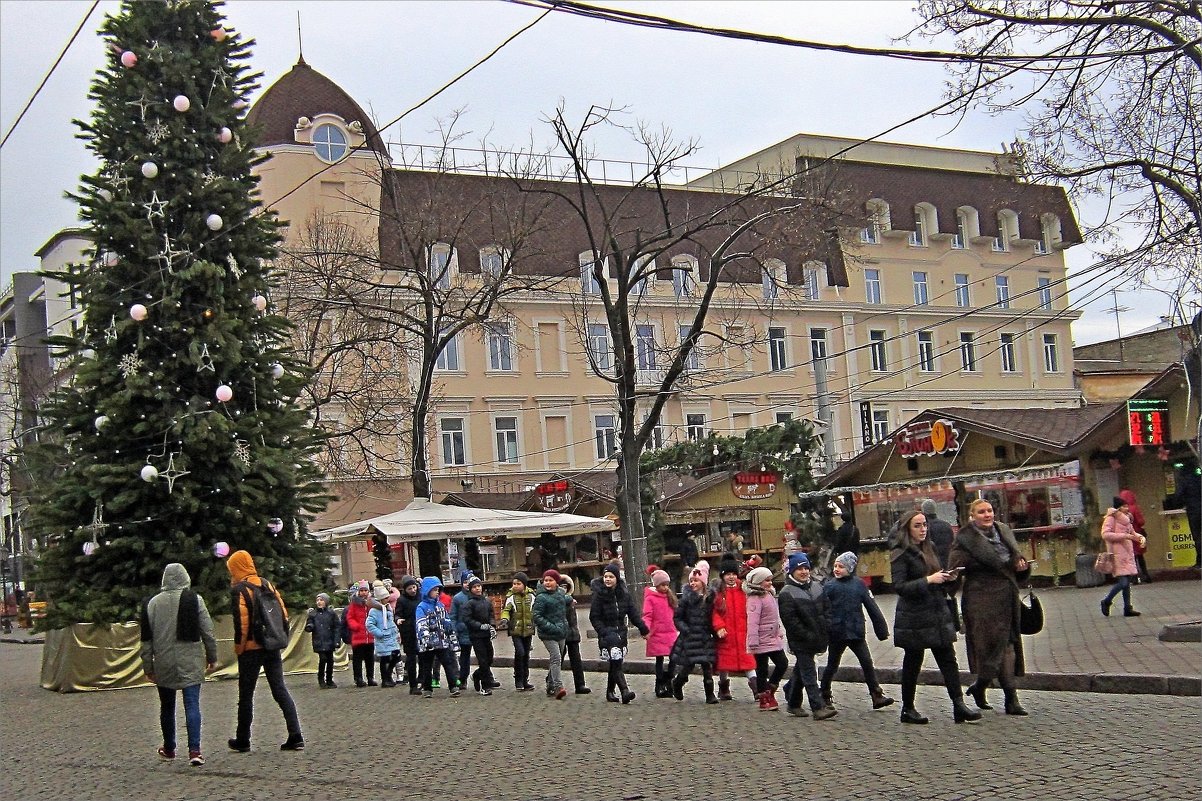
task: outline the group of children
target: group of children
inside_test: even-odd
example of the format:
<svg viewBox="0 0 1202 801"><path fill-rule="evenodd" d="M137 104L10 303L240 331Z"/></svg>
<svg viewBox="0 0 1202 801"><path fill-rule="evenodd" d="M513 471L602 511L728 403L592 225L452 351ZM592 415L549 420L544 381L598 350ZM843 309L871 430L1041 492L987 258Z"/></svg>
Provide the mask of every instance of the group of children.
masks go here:
<svg viewBox="0 0 1202 801"><path fill-rule="evenodd" d="M688 583L678 598L664 569L650 567L651 585L638 609L616 564L608 564L592 583L589 622L595 631L600 658L607 666L606 701L628 704L635 698L623 674L631 626L645 639L646 655L655 659L655 696L683 700L683 689L695 667L701 671L707 704L731 700L731 676L744 675L761 711L778 710L777 691L788 668L785 641L796 657L791 680L784 687L787 711L800 718L810 715L801 704L804 690L815 720L835 717L831 683L843 652L849 648L859 659L875 710L895 703L879 687L865 637L865 610L879 639L888 638L888 627L871 593L855 576L856 556L849 551L836 558L833 577L825 582L811 575L810 559L802 552L788 557L784 587L777 593L771 571L754 560L742 564L729 554L720 561L719 576L711 585L709 564L703 560L688 569ZM515 690L533 692L529 666L533 637L539 637L549 657L544 689L548 698L565 699L562 663L569 660L576 694L589 694L584 675L571 579L550 568L533 585L526 573L516 573L506 594L498 623L479 577L466 573L459 594L447 596L439 579L404 577L398 590L390 581L358 582L341 617L329 609L329 596L321 593L306 625L319 658L318 685L332 688L333 653L340 641L350 645L354 678L357 686L373 685L373 660L380 662L382 686L395 686L393 675L404 651L404 679L412 694L433 695L441 665L452 697L459 696L469 677L476 692L486 696L501 684L492 675L493 642L499 626L512 638ZM819 681L814 656L830 648L830 657ZM471 671L471 652L475 651L477 670Z"/></svg>

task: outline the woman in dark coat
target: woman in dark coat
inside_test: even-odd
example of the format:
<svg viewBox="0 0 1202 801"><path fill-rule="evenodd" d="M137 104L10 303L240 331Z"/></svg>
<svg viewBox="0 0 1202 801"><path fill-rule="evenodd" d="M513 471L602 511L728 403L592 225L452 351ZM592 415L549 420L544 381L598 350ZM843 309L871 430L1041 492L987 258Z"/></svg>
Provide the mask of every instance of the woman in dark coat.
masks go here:
<svg viewBox="0 0 1202 801"><path fill-rule="evenodd" d="M913 511L903 517L890 538L890 553L893 587L898 596L894 625L894 644L903 649L901 723L926 724L929 720L917 712L914 705L918 677L927 649L931 650L941 671L946 689L953 703L953 714L955 723L978 721L982 713L966 708L959 682L959 671L954 648L956 633L948 603L947 589L956 582L956 574L944 570L927 536L927 523L922 511Z"/></svg>
<svg viewBox="0 0 1202 801"><path fill-rule="evenodd" d="M604 568L601 576L591 582L592 598L589 617L592 626L596 632L601 659L608 667L607 701L629 704L635 697L635 693L629 690L623 670L624 661L628 648L628 621L638 629L644 638L650 632L621 578L619 565L609 564Z"/></svg>
<svg viewBox="0 0 1202 801"><path fill-rule="evenodd" d="M986 689L996 677L1005 692L1005 713L1013 715L1028 715L1018 700L1014 680L1025 673L1020 630L1020 614L1019 579L1026 580L1031 568L1022 556L1012 531L1008 526L995 522L993 507L989 501L980 498L970 505L970 523L958 532L949 556L949 568L964 568L962 610L970 670L976 674L976 680L967 690L981 709L991 709L986 700Z"/></svg>
<svg viewBox="0 0 1202 801"><path fill-rule="evenodd" d="M683 701L683 688L694 665L701 665L707 704L719 704L715 693L713 671L716 660L716 644L712 621L714 595L708 586L709 566L705 560L700 560L690 573L688 583L674 614L674 621L679 634L673 649L672 663L678 666L678 671L672 683L673 697Z"/></svg>

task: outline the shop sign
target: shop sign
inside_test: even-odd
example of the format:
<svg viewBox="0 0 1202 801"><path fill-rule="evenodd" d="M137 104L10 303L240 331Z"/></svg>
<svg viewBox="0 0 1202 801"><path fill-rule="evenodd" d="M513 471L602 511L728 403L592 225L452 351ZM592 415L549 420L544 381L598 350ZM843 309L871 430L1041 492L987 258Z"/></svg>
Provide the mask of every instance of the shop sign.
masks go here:
<svg viewBox="0 0 1202 801"><path fill-rule="evenodd" d="M571 482L565 479L543 482L535 487L536 502L543 512L560 512L566 510L570 505L573 499L573 488Z"/></svg>
<svg viewBox="0 0 1202 801"><path fill-rule="evenodd" d="M957 452L960 447L960 434L950 421L939 419L934 421L916 421L905 426L895 436L895 444L900 455L907 458L920 455L931 456Z"/></svg>
<svg viewBox="0 0 1202 801"><path fill-rule="evenodd" d="M1168 399L1131 399L1126 402L1129 433L1129 444L1135 446L1165 446L1171 441L1169 433L1169 416Z"/></svg>
<svg viewBox="0 0 1202 801"><path fill-rule="evenodd" d="M741 500L758 500L772 497L775 493L779 477L775 472L763 472L746 471L736 473L732 479L732 493Z"/></svg>

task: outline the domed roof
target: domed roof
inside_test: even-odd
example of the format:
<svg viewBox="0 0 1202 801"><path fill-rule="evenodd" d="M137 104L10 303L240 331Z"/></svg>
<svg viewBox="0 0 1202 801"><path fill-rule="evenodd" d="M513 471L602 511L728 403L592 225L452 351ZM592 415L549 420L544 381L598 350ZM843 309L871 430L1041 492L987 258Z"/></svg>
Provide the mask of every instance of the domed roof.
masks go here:
<svg viewBox="0 0 1202 801"><path fill-rule="evenodd" d="M356 101L330 79L315 70L301 58L291 70L275 82L254 104L248 113L247 122L260 127L259 147L295 143L295 127L297 119L303 116L311 118L324 113L336 114L347 122L360 121L368 146L382 155L387 156L387 150L373 123Z"/></svg>

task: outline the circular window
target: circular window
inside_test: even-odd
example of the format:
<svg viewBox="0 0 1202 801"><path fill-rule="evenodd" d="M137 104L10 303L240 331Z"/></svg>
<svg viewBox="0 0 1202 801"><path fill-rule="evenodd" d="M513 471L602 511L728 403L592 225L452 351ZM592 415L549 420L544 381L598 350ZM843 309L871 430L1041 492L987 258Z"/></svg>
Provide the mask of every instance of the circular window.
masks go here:
<svg viewBox="0 0 1202 801"><path fill-rule="evenodd" d="M348 148L346 135L340 128L332 124L322 124L313 132L312 141L318 158L326 162L336 162L345 156Z"/></svg>

